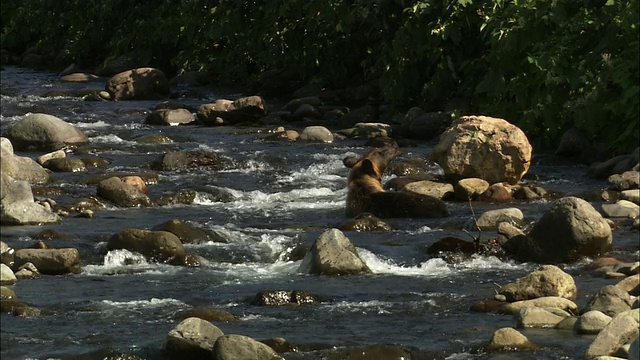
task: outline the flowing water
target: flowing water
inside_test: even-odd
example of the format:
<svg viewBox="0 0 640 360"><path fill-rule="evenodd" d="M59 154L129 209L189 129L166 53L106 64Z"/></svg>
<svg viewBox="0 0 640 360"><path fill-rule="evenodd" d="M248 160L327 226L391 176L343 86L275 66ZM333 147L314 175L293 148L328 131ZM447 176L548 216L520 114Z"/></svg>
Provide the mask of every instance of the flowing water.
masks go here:
<svg viewBox="0 0 640 360"><path fill-rule="evenodd" d="M199 150L233 157L236 167L222 171L196 170L158 173L158 184L150 184L150 197L185 188L199 191L194 204L130 209L114 207L96 212L93 219L68 217L59 225L2 227L2 240L15 248L30 247L37 241L33 237L42 230L53 229L66 236L48 242L53 247L78 247L84 263L80 274L21 280L13 287L20 301L48 310L49 314L25 319L2 313L1 359L98 359L110 351L134 354L151 359L162 359L161 347L168 332L180 322L179 313L200 306L225 310L239 317L240 321L215 324L227 334L242 334L258 339L282 337L297 345L301 351L282 355L289 359L318 359L329 349L374 344L398 344L413 348L425 358L476 359L552 359L581 357L594 337L547 329L522 329L523 333L542 347L537 352L496 354L475 351L500 327L515 326L512 316L469 312L469 308L475 301L493 296L498 285L509 283L535 269L537 264L521 264L478 255L453 263L427 256L424 248L446 235L468 238L459 229L472 218L468 203L448 203L453 216L446 219L390 219L393 230L376 232L345 232L374 274L336 277L307 275L299 270L300 261L291 261L290 253L300 244L309 245L324 231L343 222L348 169L341 163L344 156L361 154L365 150L363 140L337 140L329 144L263 141L267 128L253 128L181 126L165 127L144 125L145 115L160 101L89 102L72 96L42 96L55 90L103 89L104 82L81 84L60 83L55 74L8 67L2 71L2 131L28 114L39 112L55 115L83 130L89 137L88 152L110 161L108 168L95 168L79 173L53 173L53 185L66 189L63 195L48 196L60 204L68 204L97 191L90 178L106 173L148 173L151 162L166 151ZM201 267L191 268L152 263L126 250L106 251L108 237L126 228L151 228L169 219L180 219L221 235L227 242L204 242L185 245L187 252L201 256ZM540 176L536 184L561 194L576 194L605 187L606 183L585 178L586 166L545 166L539 163L529 171ZM248 300L262 290L302 290L327 298L326 302L302 306L270 307L252 305ZM584 263L564 267L577 279L580 305L586 304L588 296L612 281L595 278L580 269ZM475 213L513 205L521 208L528 222L533 222L550 206L548 201L511 204L474 204ZM618 256L638 258L637 234L621 229L613 235ZM199 96L179 100L194 107L217 98L238 96L199 89ZM401 158L427 158L434 142L403 148ZM147 145L134 141L138 136L163 133L174 143ZM220 202L207 194L221 191L231 194L230 202ZM35 158L42 153L17 153Z"/></svg>

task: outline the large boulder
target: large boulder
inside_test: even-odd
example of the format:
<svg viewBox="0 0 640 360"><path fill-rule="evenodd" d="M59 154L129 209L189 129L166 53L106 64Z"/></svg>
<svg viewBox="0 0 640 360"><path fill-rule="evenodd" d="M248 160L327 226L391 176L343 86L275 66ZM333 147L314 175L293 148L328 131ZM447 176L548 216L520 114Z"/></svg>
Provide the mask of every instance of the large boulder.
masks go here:
<svg viewBox="0 0 640 360"><path fill-rule="evenodd" d="M463 116L454 122L440 137L439 143L434 147L431 157L444 169L445 176L453 181L457 181L463 178L482 178L490 183L505 182L516 184L529 169L531 158L532 148L525 134L517 127L502 119L480 116Z"/></svg>
<svg viewBox="0 0 640 360"><path fill-rule="evenodd" d="M39 224L56 223L61 220L59 216L43 206L35 202L30 184L25 181L12 179L12 177L5 173L3 168L1 175L1 184L0 188L1 192L0 209L0 224L5 225L16 225Z"/></svg>
<svg viewBox="0 0 640 360"><path fill-rule="evenodd" d="M283 359L270 347L249 337L241 335L224 335L218 338L215 343L212 350L213 358L215 360L237 360L241 359L264 360L274 360Z"/></svg>
<svg viewBox="0 0 640 360"><path fill-rule="evenodd" d="M156 261L163 262L181 262L186 256L185 251L179 238L174 234L164 231L156 231L128 228L112 236L108 241L107 246L107 250L126 249L130 251L137 252Z"/></svg>
<svg viewBox="0 0 640 360"><path fill-rule="evenodd" d="M573 278L559 268L553 265L544 265L526 276L501 287L499 294L504 295L507 300L511 302L552 296L565 298L574 301L577 296L577 288Z"/></svg>
<svg viewBox="0 0 640 360"><path fill-rule="evenodd" d="M517 236L508 240L502 247L518 260L552 264L575 261L581 257L597 257L610 249L612 242L612 235L610 226L598 211L585 200L575 197L565 197L554 202L552 206L536 223L527 236Z"/></svg>
<svg viewBox="0 0 640 360"><path fill-rule="evenodd" d="M33 263L36 267L41 274L56 275L71 273L78 274L81 270L81 259L78 250L74 248L63 248L59 249L20 249L15 252L15 261L14 268L18 268L27 263Z"/></svg>
<svg viewBox="0 0 640 360"><path fill-rule="evenodd" d="M344 275L366 273L371 273L370 269L360 257L355 247L345 235L339 229L331 229L324 232L314 243L306 255L301 265L301 270L312 274L333 275Z"/></svg>
<svg viewBox="0 0 640 360"><path fill-rule="evenodd" d="M195 317L191 317L184 320L168 333L165 342L163 346L163 350L169 359L182 359L186 358L193 359L211 359L211 351L216 340L225 334L220 329L208 321Z"/></svg>
<svg viewBox="0 0 640 360"><path fill-rule="evenodd" d="M81 130L57 117L51 115L39 113L34 113L26 116L7 130L6 137L10 139L14 146L18 150L34 150L55 151L69 145L76 145L83 144L88 142L88 138Z"/></svg>
<svg viewBox="0 0 640 360"><path fill-rule="evenodd" d="M42 166L32 159L28 157L16 156L11 142L8 138L2 137L0 140L1 155L0 153L0 166L3 175L7 175L16 180L23 180L33 184L39 184L48 182L50 179L49 173Z"/></svg>
<svg viewBox="0 0 640 360"><path fill-rule="evenodd" d="M223 99L216 100L214 103L209 103L201 105L198 110L197 117L203 124L208 126L227 125L231 125L243 122L253 121L261 117L267 113L267 107L263 98L259 96L251 96L238 99L234 101Z"/></svg>
<svg viewBox="0 0 640 360"><path fill-rule="evenodd" d="M145 67L147 68L140 68L124 71L111 77L107 83L105 89L111 96L112 100L152 99L156 99L168 96L170 91L168 80L165 75L161 70Z"/></svg>

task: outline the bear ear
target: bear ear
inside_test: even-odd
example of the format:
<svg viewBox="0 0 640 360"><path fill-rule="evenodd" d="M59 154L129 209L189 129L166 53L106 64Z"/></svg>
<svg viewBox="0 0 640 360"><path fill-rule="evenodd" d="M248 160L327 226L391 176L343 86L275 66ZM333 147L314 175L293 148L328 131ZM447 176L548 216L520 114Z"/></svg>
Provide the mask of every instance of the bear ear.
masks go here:
<svg viewBox="0 0 640 360"><path fill-rule="evenodd" d="M363 159L361 163L361 168L365 173L370 174L376 176L378 175L378 170L374 163L374 162L369 159Z"/></svg>

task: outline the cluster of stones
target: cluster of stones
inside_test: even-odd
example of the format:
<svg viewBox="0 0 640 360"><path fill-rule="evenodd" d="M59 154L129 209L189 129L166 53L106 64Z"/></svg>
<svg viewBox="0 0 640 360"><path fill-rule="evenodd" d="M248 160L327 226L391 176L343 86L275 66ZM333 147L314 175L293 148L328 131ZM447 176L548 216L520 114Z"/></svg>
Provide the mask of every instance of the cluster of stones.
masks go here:
<svg viewBox="0 0 640 360"><path fill-rule="evenodd" d="M574 332L580 335L596 335L583 357L587 359L611 359L615 358L634 359L638 357L639 314L638 296L640 263L621 263L615 265L623 279L613 285L607 285L594 294L586 306L580 310L574 302L578 293L574 279L555 265L545 265L526 276L512 283L502 286L494 298L477 302L471 307L472 311L492 311L513 316L516 327L501 328L495 332L486 346L487 350L516 350L523 351L537 349L537 345L516 329L533 328L544 328Z"/></svg>

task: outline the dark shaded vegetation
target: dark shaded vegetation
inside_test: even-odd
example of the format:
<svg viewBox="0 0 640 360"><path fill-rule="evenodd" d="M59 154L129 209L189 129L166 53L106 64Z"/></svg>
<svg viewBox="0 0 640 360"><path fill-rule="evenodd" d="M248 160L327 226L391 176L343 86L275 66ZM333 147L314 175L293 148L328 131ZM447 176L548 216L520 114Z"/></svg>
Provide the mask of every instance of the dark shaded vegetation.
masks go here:
<svg viewBox="0 0 640 360"><path fill-rule="evenodd" d="M245 83L267 70L285 69L281 76L297 80L296 84L314 83L323 87L338 88L373 82L380 87L380 101L396 111L419 105L428 111L444 110L454 103L466 103L466 112L505 118L523 128L537 148L553 148L564 131L575 126L595 141L606 143L616 152L629 152L639 144L640 112L638 1L558 1L536 0L512 1L464 0L426 1L395 0L317 1L268 1L202 0L180 1L75 0L63 1L35 0L2 0L1 48L18 55L30 50L48 56L52 65L65 66L73 62L84 68L99 67L127 55L138 66L155 66L171 75L193 70L208 72L219 81Z"/></svg>

